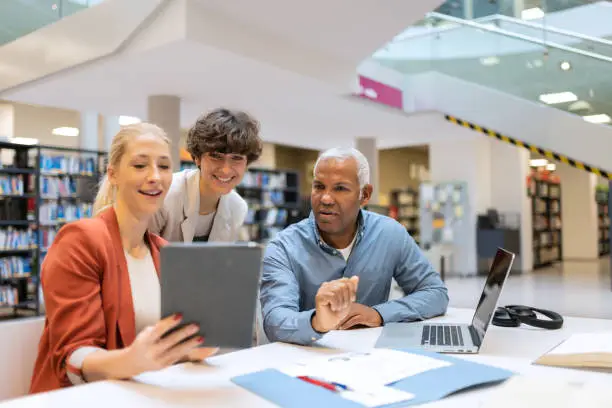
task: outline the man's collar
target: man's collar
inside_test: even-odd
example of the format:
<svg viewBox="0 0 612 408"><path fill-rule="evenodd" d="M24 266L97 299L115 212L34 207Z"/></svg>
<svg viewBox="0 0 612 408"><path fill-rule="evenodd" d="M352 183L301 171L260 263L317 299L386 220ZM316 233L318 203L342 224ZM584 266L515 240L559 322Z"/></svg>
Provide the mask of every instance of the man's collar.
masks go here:
<svg viewBox="0 0 612 408"><path fill-rule="evenodd" d="M321 248L328 251L338 251L329 245L321 238L320 234L313 211L311 211L309 217L309 221L314 231L316 241ZM357 218L357 228L354 246L362 239L366 226L364 210L360 208Z"/></svg>

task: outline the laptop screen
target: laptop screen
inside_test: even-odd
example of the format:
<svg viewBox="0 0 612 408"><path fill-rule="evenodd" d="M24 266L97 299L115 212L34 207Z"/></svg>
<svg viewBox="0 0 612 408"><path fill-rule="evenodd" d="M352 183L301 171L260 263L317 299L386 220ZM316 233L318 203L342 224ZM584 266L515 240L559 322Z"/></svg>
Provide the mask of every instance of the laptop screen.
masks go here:
<svg viewBox="0 0 612 408"><path fill-rule="evenodd" d="M481 341L482 340L496 308L499 297L504 283L511 268L514 258L513 254L502 249L498 249L492 264L473 318L472 325Z"/></svg>

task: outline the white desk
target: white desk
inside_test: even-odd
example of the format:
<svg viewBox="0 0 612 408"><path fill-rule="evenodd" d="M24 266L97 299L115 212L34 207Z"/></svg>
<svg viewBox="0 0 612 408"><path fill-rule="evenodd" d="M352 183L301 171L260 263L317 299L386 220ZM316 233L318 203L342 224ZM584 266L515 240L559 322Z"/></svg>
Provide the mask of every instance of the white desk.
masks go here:
<svg viewBox="0 0 612 408"><path fill-rule="evenodd" d="M318 342L320 347L304 347L276 343L209 358L207 364L186 364L175 366L159 372L141 375L138 382L107 381L77 386L62 390L16 399L0 404L1 408L37 408L77 406L113 408L138 406L155 407L202 407L206 406L243 407L265 407L274 406L261 398L231 383L229 379L234 376L271 367L280 367L312 355L366 349L373 346L381 328L330 333ZM592 372L530 365L531 361L575 332L612 330L612 321L606 320L579 318L566 318L564 326L561 330L549 331L524 327L517 329L491 326L479 355L467 355L461 357L510 369L525 375L554 376L570 380L610 381L610 375ZM471 391L422 406L439 408L448 407L478 407L495 387L488 387L483 389ZM435 320L465 322L471 319L472 311L464 309L450 309L448 315Z"/></svg>

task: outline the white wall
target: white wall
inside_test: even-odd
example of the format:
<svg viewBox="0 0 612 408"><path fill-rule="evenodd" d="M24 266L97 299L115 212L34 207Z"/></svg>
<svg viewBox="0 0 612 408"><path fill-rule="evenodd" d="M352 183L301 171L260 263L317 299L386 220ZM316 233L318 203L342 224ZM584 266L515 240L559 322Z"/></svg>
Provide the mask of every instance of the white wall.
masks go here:
<svg viewBox="0 0 612 408"><path fill-rule="evenodd" d="M531 201L527 194L527 177L529 169L529 151L508 144L500 141L491 139L491 207L496 209L501 213L513 213L519 217L521 238L520 257L516 260L521 271L531 271L533 266L533 247Z"/></svg>
<svg viewBox="0 0 612 408"><path fill-rule="evenodd" d="M612 171L612 157L609 153L612 149L612 126L597 125L586 122L578 116L547 106L525 100L499 91L434 72L417 75L407 80L404 92L409 102L405 105L415 111L434 110L452 115L502 133L510 137L564 154L572 158Z"/></svg>
<svg viewBox="0 0 612 408"><path fill-rule="evenodd" d="M270 143L264 143L263 146L261 155L259 159L251 164L251 167L258 168L263 168L272 169L276 168L276 158L275 145Z"/></svg>
<svg viewBox="0 0 612 408"><path fill-rule="evenodd" d="M462 275L474 275L478 272L477 259L476 224L478 214L486 211L489 207L491 198L490 183L490 143L488 139L462 128L457 127L454 141L436 142L429 144L429 160L431 180L434 183L456 181L462 181L467 183L468 195L468 203L464 215L466 224L473 227L467 229L468 233L462 239L460 246L456 247L453 254L453 264L451 273Z"/></svg>
<svg viewBox="0 0 612 408"><path fill-rule="evenodd" d="M81 124L79 112L67 110L23 104L14 104L14 136L17 137L38 139L41 144L79 148L79 137L74 137L56 136L51 133L53 129L59 127L74 127L79 128Z"/></svg>
<svg viewBox="0 0 612 408"><path fill-rule="evenodd" d="M37 356L39 340L44 326L45 317L36 317L34 318L26 318L18 320L0 322L0 402L9 399L25 395L28 393L34 363Z"/></svg>
<svg viewBox="0 0 612 408"><path fill-rule="evenodd" d="M595 199L595 188L597 181L597 176L561 163L556 163L556 170L561 180L561 207L563 260L593 260L599 258L598 249L598 222L597 207Z"/></svg>
<svg viewBox="0 0 612 408"><path fill-rule="evenodd" d="M531 204L527 194L527 186L526 179L529 167L529 151L488 138L466 129L458 127L456 133L451 135L456 141L435 142L429 145L429 161L432 182L459 180L467 182L469 203L465 221L473 225L472 233L465 237L465 246L460 250L466 253L455 258L455 269L462 274L474 274L477 270L476 222L478 214L486 213L488 209L495 208L502 214L513 214L518 216L521 239L520 256L517 260L517 268L524 272L532 269L533 259L532 236Z"/></svg>

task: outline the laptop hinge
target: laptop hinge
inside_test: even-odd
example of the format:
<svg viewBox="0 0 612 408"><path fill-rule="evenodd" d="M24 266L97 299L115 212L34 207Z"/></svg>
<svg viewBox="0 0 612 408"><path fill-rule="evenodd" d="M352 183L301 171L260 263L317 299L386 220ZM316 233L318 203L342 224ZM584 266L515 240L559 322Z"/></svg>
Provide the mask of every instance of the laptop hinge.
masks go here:
<svg viewBox="0 0 612 408"><path fill-rule="evenodd" d="M480 347L481 345L481 338L478 334L476 329L475 329L473 325L469 325L468 327L473 343L476 347Z"/></svg>

